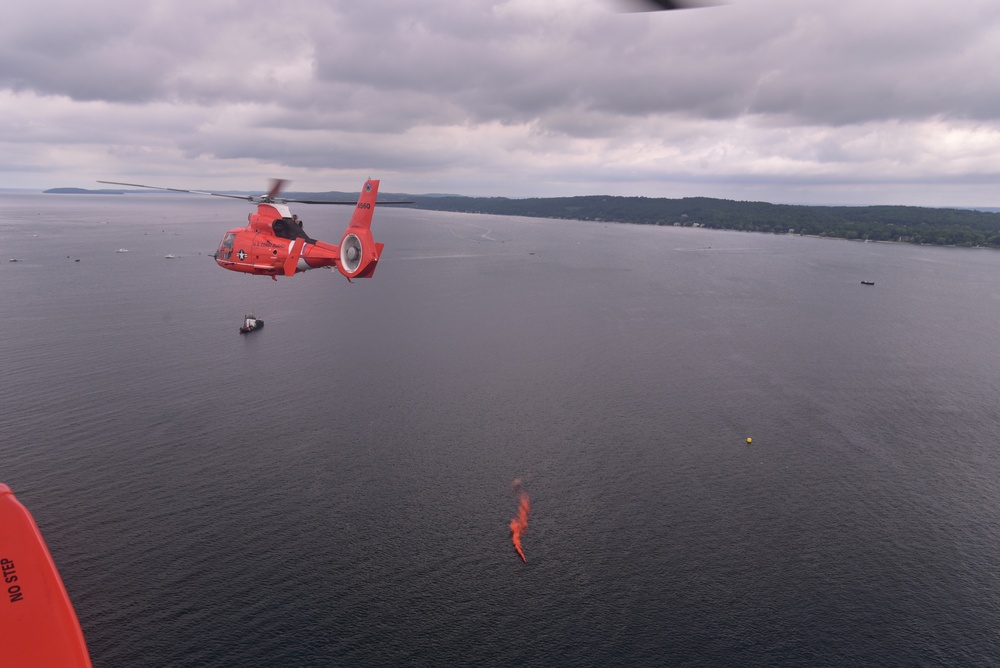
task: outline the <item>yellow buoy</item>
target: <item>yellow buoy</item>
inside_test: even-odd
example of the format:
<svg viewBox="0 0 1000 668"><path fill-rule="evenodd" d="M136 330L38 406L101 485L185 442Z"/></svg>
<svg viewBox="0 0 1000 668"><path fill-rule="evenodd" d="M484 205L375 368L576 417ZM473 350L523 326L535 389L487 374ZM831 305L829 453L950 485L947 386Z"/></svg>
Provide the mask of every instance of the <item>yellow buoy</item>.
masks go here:
<svg viewBox="0 0 1000 668"><path fill-rule="evenodd" d="M752 438L748 436L746 440L747 444L751 444L752 442Z"/></svg>

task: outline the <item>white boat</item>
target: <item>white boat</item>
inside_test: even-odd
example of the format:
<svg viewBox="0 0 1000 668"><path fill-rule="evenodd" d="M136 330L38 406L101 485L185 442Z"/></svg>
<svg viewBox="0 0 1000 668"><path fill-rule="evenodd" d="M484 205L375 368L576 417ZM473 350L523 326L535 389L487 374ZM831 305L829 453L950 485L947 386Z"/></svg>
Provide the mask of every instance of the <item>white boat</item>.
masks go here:
<svg viewBox="0 0 1000 668"><path fill-rule="evenodd" d="M264 324L263 320L256 317L251 313L245 316L244 322L240 329L240 334L247 334L258 329L262 328Z"/></svg>

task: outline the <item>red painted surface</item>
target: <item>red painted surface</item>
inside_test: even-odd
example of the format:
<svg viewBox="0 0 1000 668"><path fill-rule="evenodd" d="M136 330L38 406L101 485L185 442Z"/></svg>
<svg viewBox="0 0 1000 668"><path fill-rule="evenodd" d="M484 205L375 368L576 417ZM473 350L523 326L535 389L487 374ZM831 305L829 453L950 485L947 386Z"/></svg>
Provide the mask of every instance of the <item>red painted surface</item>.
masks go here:
<svg viewBox="0 0 1000 668"><path fill-rule="evenodd" d="M35 668L50 667L71 668L92 666L89 655L76 615L55 565L39 530L30 513L16 498L8 486L0 483L0 570L3 590L0 594L0 666L7 668Z"/></svg>

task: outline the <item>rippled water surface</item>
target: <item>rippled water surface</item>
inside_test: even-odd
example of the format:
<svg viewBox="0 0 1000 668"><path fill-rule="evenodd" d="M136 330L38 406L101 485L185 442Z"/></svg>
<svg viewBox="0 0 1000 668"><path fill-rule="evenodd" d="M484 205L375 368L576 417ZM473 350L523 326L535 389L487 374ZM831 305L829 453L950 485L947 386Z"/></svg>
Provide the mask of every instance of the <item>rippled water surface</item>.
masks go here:
<svg viewBox="0 0 1000 668"><path fill-rule="evenodd" d="M74 602L96 666L671 665L992 665L1000 658L1000 355L1000 253L710 231L378 209L373 229L387 247L374 279L353 284L323 269L276 281L223 271L209 258L225 231L246 219L247 207L237 202L169 196L4 195L0 200L0 400L0 473L39 523ZM337 243L348 213L318 206L299 211L311 236ZM516 478L532 499L523 564L511 544L508 524L517 511ZM250 308L267 324L246 338L236 330Z"/></svg>

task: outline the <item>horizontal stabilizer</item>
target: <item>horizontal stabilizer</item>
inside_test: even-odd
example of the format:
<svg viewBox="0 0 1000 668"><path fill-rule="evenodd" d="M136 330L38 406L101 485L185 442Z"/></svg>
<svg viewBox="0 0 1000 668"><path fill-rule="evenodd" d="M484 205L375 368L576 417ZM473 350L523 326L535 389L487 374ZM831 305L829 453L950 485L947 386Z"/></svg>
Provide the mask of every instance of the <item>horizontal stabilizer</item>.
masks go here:
<svg viewBox="0 0 1000 668"><path fill-rule="evenodd" d="M383 249L385 245L382 243L376 243L375 245L376 249L374 258L368 262L362 271L357 274L356 278L369 278L373 276Z"/></svg>

